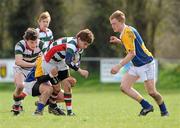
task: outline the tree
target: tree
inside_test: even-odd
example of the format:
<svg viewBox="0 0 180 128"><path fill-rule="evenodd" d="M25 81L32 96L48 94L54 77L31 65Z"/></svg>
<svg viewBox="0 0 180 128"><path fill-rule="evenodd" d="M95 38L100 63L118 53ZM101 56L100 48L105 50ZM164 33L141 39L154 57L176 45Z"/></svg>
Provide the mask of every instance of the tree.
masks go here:
<svg viewBox="0 0 180 128"><path fill-rule="evenodd" d="M10 14L14 11L14 9L16 6L16 2L13 0L8 0L10 1L5 0L1 0L0 5L0 29L1 27L0 32L0 52L1 50L0 58L2 58L11 57L12 55L13 48L11 43L12 39L9 32L7 28L8 28L9 24L11 24L10 20L9 19Z"/></svg>
<svg viewBox="0 0 180 128"><path fill-rule="evenodd" d="M143 39L146 45L150 51L154 54L155 54L155 47L154 42L156 30L159 24L163 18L163 12L164 12L162 4L162 0L151 1L145 0L135 0L137 1L131 0L127 0L125 4L126 4L126 11L127 19L131 21L133 25L137 28Z"/></svg>
<svg viewBox="0 0 180 128"><path fill-rule="evenodd" d="M14 21L9 24L9 31L12 36L13 40L13 44L15 45L19 40L21 40L24 34L25 30L29 27L35 27L36 22L35 18L36 14L37 13L39 8L36 6L40 6L36 3L39 1L33 0L19 0L18 3L19 6L17 8L15 12L11 13L10 17L10 21Z"/></svg>
<svg viewBox="0 0 180 128"><path fill-rule="evenodd" d="M170 0L164 0L162 4L162 5L164 9L163 14L163 19L160 23L157 29L155 40L156 52L156 56L159 57L164 58L175 59L180 58L179 50L180 48L180 42L179 44L180 36L179 38L180 29L179 24L180 26L180 12L179 14L180 8L179 9L180 3L180 1L178 0L168 1Z"/></svg>
<svg viewBox="0 0 180 128"><path fill-rule="evenodd" d="M121 52L119 51L119 47L115 46L111 46L109 42L110 38L110 36L114 34L112 31L111 26L109 22L109 17L114 10L114 4L112 4L116 1L111 2L113 1L96 0L92 0L87 3L91 8L91 16L87 22L87 26L94 32L95 36L95 42L93 46L91 46L87 53L88 56L103 57L108 57L117 56L117 54L122 53L122 49ZM119 54L121 55L123 54Z"/></svg>
<svg viewBox="0 0 180 128"><path fill-rule="evenodd" d="M50 29L51 27L55 38L56 39L65 35L64 32L64 27L63 29L64 23L64 17L63 19L64 13L63 0L44 0L42 3L45 11L49 11L52 20L50 24Z"/></svg>

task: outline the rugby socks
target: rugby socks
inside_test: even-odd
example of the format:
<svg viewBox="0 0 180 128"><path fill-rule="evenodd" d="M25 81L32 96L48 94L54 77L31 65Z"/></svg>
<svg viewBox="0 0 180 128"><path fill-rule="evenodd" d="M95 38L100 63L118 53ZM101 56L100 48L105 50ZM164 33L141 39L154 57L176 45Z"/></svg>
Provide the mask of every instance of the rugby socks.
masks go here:
<svg viewBox="0 0 180 128"><path fill-rule="evenodd" d="M16 96L13 95L14 105L18 110L18 106L19 108L21 104L21 100L23 100L27 95L26 94L22 92L20 95Z"/></svg>
<svg viewBox="0 0 180 128"><path fill-rule="evenodd" d="M42 112L44 108L45 105L41 103L38 103L37 106L37 110L38 112Z"/></svg>
<svg viewBox="0 0 180 128"><path fill-rule="evenodd" d="M161 113L166 113L167 111L167 109L165 103L163 101L163 103L159 105L159 106Z"/></svg>
<svg viewBox="0 0 180 128"><path fill-rule="evenodd" d="M142 99L140 103L143 108L146 109L150 108L152 105L149 104L149 102L143 99Z"/></svg>
<svg viewBox="0 0 180 128"><path fill-rule="evenodd" d="M66 106L67 112L68 114L72 113L72 94L70 94L64 93L64 99Z"/></svg>

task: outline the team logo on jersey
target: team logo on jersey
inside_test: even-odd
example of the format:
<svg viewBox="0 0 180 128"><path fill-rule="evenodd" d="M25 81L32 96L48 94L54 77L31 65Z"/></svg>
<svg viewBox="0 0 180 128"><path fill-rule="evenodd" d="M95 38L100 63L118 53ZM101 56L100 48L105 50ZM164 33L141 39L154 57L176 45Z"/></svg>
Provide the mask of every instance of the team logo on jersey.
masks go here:
<svg viewBox="0 0 180 128"><path fill-rule="evenodd" d="M5 64L1 64L0 67L0 77L5 78L7 74L7 68Z"/></svg>

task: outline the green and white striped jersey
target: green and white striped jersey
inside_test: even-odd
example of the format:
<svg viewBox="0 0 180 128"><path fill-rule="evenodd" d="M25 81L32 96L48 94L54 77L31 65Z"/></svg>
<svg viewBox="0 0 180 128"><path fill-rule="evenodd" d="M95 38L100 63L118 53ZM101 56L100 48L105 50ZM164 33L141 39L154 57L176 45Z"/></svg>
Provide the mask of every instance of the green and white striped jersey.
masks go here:
<svg viewBox="0 0 180 128"><path fill-rule="evenodd" d="M54 61L58 62L64 59L66 55L66 50L68 49L72 51L72 53L74 53L78 51L79 49L77 47L77 39L73 37L62 37L64 38L60 38L55 41L52 43L50 45L47 50L45 54L45 56L47 56L51 55L50 59L54 60ZM55 51L57 52L53 52L53 53L52 55L52 50ZM59 50L60 49L62 50Z"/></svg>
<svg viewBox="0 0 180 128"><path fill-rule="evenodd" d="M58 39L50 44L50 45L47 50L44 54L44 58L47 63L49 62L51 63L58 64L58 62L64 61L65 59L65 61L68 66L76 71L77 71L80 63L80 55L83 51L83 49L78 48L77 41L77 39L73 37L65 37ZM76 56L79 55L79 57Z"/></svg>
<svg viewBox="0 0 180 128"><path fill-rule="evenodd" d="M33 50L31 50L28 46L26 41L24 40L19 41L15 46L15 55L18 55L19 54L23 56L23 60L27 62L31 62L29 63L33 62L32 63L36 61L37 58L44 48L44 43L38 39L37 47Z"/></svg>
<svg viewBox="0 0 180 128"><path fill-rule="evenodd" d="M39 34L39 39L45 43L44 46L45 47L47 48L49 45L53 40L53 33L52 32L48 27L46 31L43 31L38 28L36 28L36 29Z"/></svg>

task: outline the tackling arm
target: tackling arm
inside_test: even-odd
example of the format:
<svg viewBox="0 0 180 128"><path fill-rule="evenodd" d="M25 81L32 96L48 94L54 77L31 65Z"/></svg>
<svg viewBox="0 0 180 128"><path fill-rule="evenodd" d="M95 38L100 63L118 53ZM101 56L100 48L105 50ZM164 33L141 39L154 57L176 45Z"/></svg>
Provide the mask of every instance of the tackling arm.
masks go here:
<svg viewBox="0 0 180 128"><path fill-rule="evenodd" d="M17 54L16 56L15 54L15 64L21 67L34 67L35 65L35 63L30 63L23 60L23 56L21 54Z"/></svg>

